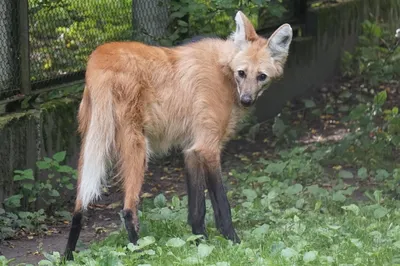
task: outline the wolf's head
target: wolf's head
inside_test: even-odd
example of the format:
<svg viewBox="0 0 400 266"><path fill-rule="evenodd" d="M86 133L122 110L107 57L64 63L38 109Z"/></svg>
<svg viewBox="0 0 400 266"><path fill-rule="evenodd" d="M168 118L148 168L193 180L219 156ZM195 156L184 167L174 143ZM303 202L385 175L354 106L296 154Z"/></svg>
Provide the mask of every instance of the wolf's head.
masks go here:
<svg viewBox="0 0 400 266"><path fill-rule="evenodd" d="M259 36L248 18L240 11L235 15L236 31L230 36L230 40L234 42L238 50L230 65L236 82L241 104L246 107L251 106L257 99L269 86L272 80L279 77L283 74L283 70L288 54L289 49L292 39L292 27L288 24L284 24L277 29L268 39Z"/></svg>

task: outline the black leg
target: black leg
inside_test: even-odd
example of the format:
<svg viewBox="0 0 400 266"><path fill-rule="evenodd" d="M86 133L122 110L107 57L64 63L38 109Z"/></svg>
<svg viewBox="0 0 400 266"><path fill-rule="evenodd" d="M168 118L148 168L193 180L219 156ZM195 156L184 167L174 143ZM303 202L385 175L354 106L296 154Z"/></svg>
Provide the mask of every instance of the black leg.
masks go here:
<svg viewBox="0 0 400 266"><path fill-rule="evenodd" d="M208 237L206 232L205 225L205 215L206 213L205 196L204 190L205 186L205 173L203 165L195 153L191 152L185 156L185 165L187 186L188 198L188 222L192 227L192 233L198 235L202 235L206 238Z"/></svg>
<svg viewBox="0 0 400 266"><path fill-rule="evenodd" d="M218 229L224 237L231 240L236 243L240 243L240 240L235 231L232 221L230 205L226 195L226 192L222 182L222 176L220 168L214 169L209 165L207 168L207 177L206 182L208 187L209 193L213 208L214 212L215 222Z"/></svg>
<svg viewBox="0 0 400 266"><path fill-rule="evenodd" d="M139 231L135 228L135 224L138 224L138 221L135 221L135 217L137 216L134 216L132 210L128 209L127 210L123 210L123 215L125 223L126 231L127 229L128 237L130 242L136 245L139 237L137 231Z"/></svg>
<svg viewBox="0 0 400 266"><path fill-rule="evenodd" d="M73 216L67 244L64 255L67 260L73 260L73 253L71 252L75 251L76 246L80 233L82 226L82 218L83 216L81 212L76 212Z"/></svg>
<svg viewBox="0 0 400 266"><path fill-rule="evenodd" d="M221 218L221 214L218 207L217 207L216 203L216 199L214 193L211 193L210 189L209 192L209 196L211 200L214 213L214 216L215 224L218 230L220 230L220 228L222 228Z"/></svg>

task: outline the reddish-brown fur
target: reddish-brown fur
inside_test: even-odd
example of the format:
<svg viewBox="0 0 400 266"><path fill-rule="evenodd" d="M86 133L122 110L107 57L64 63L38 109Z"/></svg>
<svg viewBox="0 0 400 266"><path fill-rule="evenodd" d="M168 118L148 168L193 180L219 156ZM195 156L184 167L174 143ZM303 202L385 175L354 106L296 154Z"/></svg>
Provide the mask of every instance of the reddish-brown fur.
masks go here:
<svg viewBox="0 0 400 266"><path fill-rule="evenodd" d="M246 93L256 99L262 87L267 87L272 80L282 75L286 54L272 59L269 41L257 35L249 20L239 11L246 37L244 43L234 40L207 39L175 48L155 47L136 42L114 42L101 45L90 55L86 72L86 85L79 112L79 130L82 136L82 151L79 164L78 193L76 203L75 213L80 212L82 208L86 208L87 202L82 203L81 193L85 193L85 188L81 187L82 171L86 158L83 151L86 143L97 140L86 138L91 125L100 135L105 131L109 132L108 136L114 136L108 142L110 152L117 160L125 192L124 210L132 210L135 229L138 230L138 221L136 215L140 192L147 163L147 156L152 153L166 153L173 145L183 149L188 167L197 165L197 160L201 160L210 169L220 169L220 153L224 145L233 135L236 126L247 110L240 103L242 93ZM239 68L246 71L246 80L239 78L236 72ZM268 80L261 82L257 80L258 75L264 72L268 74ZM106 145L106 143L97 143L97 145Z"/></svg>

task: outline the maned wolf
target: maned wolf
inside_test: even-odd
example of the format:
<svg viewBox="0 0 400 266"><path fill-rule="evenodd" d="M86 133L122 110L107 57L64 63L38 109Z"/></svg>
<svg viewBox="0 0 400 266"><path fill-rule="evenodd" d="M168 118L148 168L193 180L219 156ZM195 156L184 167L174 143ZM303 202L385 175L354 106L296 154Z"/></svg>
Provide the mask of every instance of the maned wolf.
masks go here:
<svg viewBox="0 0 400 266"><path fill-rule="evenodd" d="M236 31L226 40L215 38L207 38L171 48L150 46L139 42L114 42L101 45L91 54L87 65L85 89L79 111L79 129L82 139L82 145L79 163L76 203L65 253L67 259L73 259L72 253L75 249L82 225L82 213L92 201L100 197L102 185L106 183L107 162L114 159L124 187L124 200L123 215L130 242L136 244L139 236L139 224L137 213L140 193L148 160L151 155L166 153L172 147L182 148L184 155L188 197L188 223L192 226L192 234L201 234L207 237L204 220L205 216L205 187L208 189L214 212L216 226L222 235L236 243L240 242L232 223L230 207L222 181L220 159L221 150L234 133L235 127L248 109L271 83L275 79L282 75L292 38L292 27L288 24L281 25L268 40L258 36L253 26L247 17L240 11L235 15Z"/></svg>

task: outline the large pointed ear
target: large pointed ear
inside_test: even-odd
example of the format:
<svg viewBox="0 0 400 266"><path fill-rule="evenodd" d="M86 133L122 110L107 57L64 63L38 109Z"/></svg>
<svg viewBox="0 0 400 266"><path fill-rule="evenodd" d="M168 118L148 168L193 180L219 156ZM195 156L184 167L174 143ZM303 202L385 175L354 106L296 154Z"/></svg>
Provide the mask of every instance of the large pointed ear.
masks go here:
<svg viewBox="0 0 400 266"><path fill-rule="evenodd" d="M238 11L235 17L236 26L236 30L232 35L233 42L240 47L250 41L250 42L253 41L257 38L257 34L250 20L240 11Z"/></svg>
<svg viewBox="0 0 400 266"><path fill-rule="evenodd" d="M279 62L283 65L286 61L288 55L289 49L292 39L293 32L291 26L288 24L284 24L281 26L272 34L268 40L268 42L267 46L270 51L271 56L274 60Z"/></svg>

